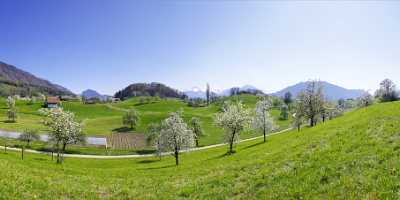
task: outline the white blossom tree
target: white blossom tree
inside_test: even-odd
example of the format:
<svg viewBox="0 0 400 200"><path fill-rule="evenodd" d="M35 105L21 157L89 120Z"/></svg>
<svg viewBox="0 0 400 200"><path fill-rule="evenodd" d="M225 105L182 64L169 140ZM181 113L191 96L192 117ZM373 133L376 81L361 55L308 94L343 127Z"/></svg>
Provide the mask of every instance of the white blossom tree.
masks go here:
<svg viewBox="0 0 400 200"><path fill-rule="evenodd" d="M367 107L373 104L374 100L372 95L367 92L365 92L359 99L358 103L360 107Z"/></svg>
<svg viewBox="0 0 400 200"><path fill-rule="evenodd" d="M251 117L250 112L249 110L244 108L243 104L241 102L237 102L237 103L230 104L225 108L224 108L222 113L218 113L215 117L215 121L216 125L224 129L226 142L230 143L229 144L229 153L233 153L233 146L240 138L240 132L244 130L250 123L251 121Z"/></svg>
<svg viewBox="0 0 400 200"><path fill-rule="evenodd" d="M259 131L263 133L264 138L264 142L266 142L266 134L272 131L274 127L274 123L272 117L271 117L269 112L272 106L272 103L270 99L263 99L265 100L258 101L256 105L255 111L255 115L253 119L252 125L254 129Z"/></svg>
<svg viewBox="0 0 400 200"><path fill-rule="evenodd" d="M190 122L190 126L194 134L195 138L196 147L200 146L199 145L199 138L203 136L204 136L204 132L201 126L201 124L200 119L196 117L192 117Z"/></svg>
<svg viewBox="0 0 400 200"><path fill-rule="evenodd" d="M322 89L322 84L318 81L312 81L308 82L305 90L301 92L298 96L298 104L296 105L302 113L300 115L308 119L310 123L310 126L315 126L317 122L318 116L320 116L322 111L323 111L323 107L325 103L324 97Z"/></svg>
<svg viewBox="0 0 400 200"><path fill-rule="evenodd" d="M8 108L7 115L9 121L12 122L16 122L17 115L17 111L15 103L15 99L13 97L9 96L7 99L7 104Z"/></svg>
<svg viewBox="0 0 400 200"><path fill-rule="evenodd" d="M67 145L72 144L85 143L85 136L82 130L82 124L76 121L73 113L66 111L64 111L60 108L56 109L41 109L40 112L46 117L43 123L51 129L50 141L54 143L57 151L57 163L62 163L63 159L63 155L65 152Z"/></svg>
<svg viewBox="0 0 400 200"><path fill-rule="evenodd" d="M176 165L179 165L179 152L183 149L187 149L194 146L195 137L192 131L183 120L179 112L175 112L170 114L170 116L162 122L158 145L157 147L160 152L173 151L176 162Z"/></svg>
<svg viewBox="0 0 400 200"><path fill-rule="evenodd" d="M298 131L300 131L302 124L303 126L304 120L305 122L304 115L303 106L300 105L300 103L297 103L295 109L295 113L293 115L293 127L297 128Z"/></svg>

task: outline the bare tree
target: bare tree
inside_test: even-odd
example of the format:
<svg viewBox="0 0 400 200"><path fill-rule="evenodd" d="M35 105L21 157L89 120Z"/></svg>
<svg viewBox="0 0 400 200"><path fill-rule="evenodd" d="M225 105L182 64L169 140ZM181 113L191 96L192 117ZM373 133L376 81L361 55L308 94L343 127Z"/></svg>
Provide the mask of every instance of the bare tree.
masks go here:
<svg viewBox="0 0 400 200"><path fill-rule="evenodd" d="M24 157L25 146L30 146L30 142L41 139L40 138L40 137L37 130L33 130L27 129L19 136L19 140L26 142L26 145L22 145L22 148L21 155L23 161Z"/></svg>
<svg viewBox="0 0 400 200"><path fill-rule="evenodd" d="M376 92L376 96L383 102L395 101L398 99L398 95L396 89L396 85L389 79L385 79L380 83L380 87Z"/></svg>

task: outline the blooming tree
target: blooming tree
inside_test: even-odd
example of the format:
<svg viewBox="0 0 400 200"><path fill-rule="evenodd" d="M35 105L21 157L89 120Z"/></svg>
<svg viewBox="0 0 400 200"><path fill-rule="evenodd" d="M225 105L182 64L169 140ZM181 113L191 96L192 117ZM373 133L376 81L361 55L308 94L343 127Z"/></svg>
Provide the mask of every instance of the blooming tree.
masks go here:
<svg viewBox="0 0 400 200"><path fill-rule="evenodd" d="M159 139L159 143L157 147L160 152L173 151L176 162L176 165L179 165L179 153L181 149L187 149L193 146L195 137L192 131L188 127L178 112L170 113L170 116L162 122L160 134Z"/></svg>
<svg viewBox="0 0 400 200"><path fill-rule="evenodd" d="M365 92L359 99L359 103L358 103L360 107L367 107L373 104L374 100L372 96L372 95L367 92Z"/></svg>
<svg viewBox="0 0 400 200"><path fill-rule="evenodd" d="M229 153L233 153L233 146L240 138L240 132L244 130L250 123L251 119L250 112L249 110L244 108L243 104L241 102L237 102L237 103L230 104L225 108L224 109L222 113L218 113L215 117L215 121L216 125L224 129L226 142L228 142L230 146L229 151Z"/></svg>
<svg viewBox="0 0 400 200"><path fill-rule="evenodd" d="M15 99L13 97L9 96L7 99L7 105L8 107L7 116L10 122L16 122L17 114L17 110L15 104Z"/></svg>
<svg viewBox="0 0 400 200"><path fill-rule="evenodd" d="M274 126L273 120L269 112L272 106L272 102L268 99L263 99L265 100L258 101L256 105L255 111L255 115L253 119L252 125L254 129L259 131L263 133L264 137L264 142L266 142L266 134L271 131L273 130Z"/></svg>
<svg viewBox="0 0 400 200"><path fill-rule="evenodd" d="M194 134L195 138L196 147L200 146L199 145L199 138L202 136L204 136L204 132L201 126L201 124L200 119L196 117L192 117L190 122L190 126Z"/></svg>
<svg viewBox="0 0 400 200"><path fill-rule="evenodd" d="M50 139L55 145L57 152L57 163L62 163L63 159L63 155L68 144L72 144L85 143L85 136L82 130L82 124L76 121L73 113L67 111L63 111L60 107L56 109L41 109L40 112L46 117L43 123L51 129ZM62 151L60 154L60 149Z"/></svg>
<svg viewBox="0 0 400 200"><path fill-rule="evenodd" d="M304 111L302 111L303 107L298 105L296 107L295 113L293 115L293 127L297 128L298 131L300 131L302 124L303 126L304 120Z"/></svg>
<svg viewBox="0 0 400 200"><path fill-rule="evenodd" d="M323 107L325 103L322 85L319 81L311 81L309 82L308 82L305 90L301 92L298 96L297 108L302 112L301 115L302 116L309 120L310 124L310 126L315 126L317 122L318 116L320 116L323 110Z"/></svg>

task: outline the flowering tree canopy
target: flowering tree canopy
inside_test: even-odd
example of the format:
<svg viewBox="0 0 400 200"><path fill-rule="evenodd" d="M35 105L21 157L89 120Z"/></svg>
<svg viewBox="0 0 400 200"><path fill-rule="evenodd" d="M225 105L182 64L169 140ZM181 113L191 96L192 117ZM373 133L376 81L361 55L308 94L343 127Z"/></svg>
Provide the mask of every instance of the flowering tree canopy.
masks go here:
<svg viewBox="0 0 400 200"><path fill-rule="evenodd" d="M195 137L196 147L200 146L199 145L199 138L204 135L204 132L201 126L201 123L199 119L200 118L194 117L193 116L190 122L190 126L193 132Z"/></svg>
<svg viewBox="0 0 400 200"><path fill-rule="evenodd" d="M59 157L59 145L62 145L62 151L65 152L65 147L69 144L85 143L85 136L82 130L82 124L75 121L75 117L73 113L67 111L63 111L60 107L55 109L41 109L40 112L46 117L43 123L51 129L50 141L54 142L58 151L58 157L57 161L60 162Z"/></svg>
<svg viewBox="0 0 400 200"><path fill-rule="evenodd" d="M233 151L233 144L239 140L240 138L240 132L244 130L250 123L251 119L250 112L249 110L244 108L243 104L241 102L230 104L223 108L223 112L221 113L216 114L215 118L215 122L217 126L221 127L225 132L225 138L228 143L229 143L230 147L229 151L230 151L231 154Z"/></svg>
<svg viewBox="0 0 400 200"><path fill-rule="evenodd" d="M176 165L180 164L179 163L179 150L190 148L194 145L195 137L192 130L189 129L186 123L185 123L179 113L175 112L170 114L170 116L162 122L158 146L159 151L173 151L176 159Z"/></svg>
<svg viewBox="0 0 400 200"><path fill-rule="evenodd" d="M9 120L9 121L14 122L16 121L17 115L17 110L15 104L15 99L13 97L9 96L7 99L7 105L8 107L7 116Z"/></svg>
<svg viewBox="0 0 400 200"><path fill-rule="evenodd" d="M272 106L272 103L270 99L263 99L265 100L258 101L256 105L255 111L255 115L252 122L252 127L256 130L262 132L264 136L264 143L266 140L266 133L267 133L273 130L274 126L273 120L269 112Z"/></svg>

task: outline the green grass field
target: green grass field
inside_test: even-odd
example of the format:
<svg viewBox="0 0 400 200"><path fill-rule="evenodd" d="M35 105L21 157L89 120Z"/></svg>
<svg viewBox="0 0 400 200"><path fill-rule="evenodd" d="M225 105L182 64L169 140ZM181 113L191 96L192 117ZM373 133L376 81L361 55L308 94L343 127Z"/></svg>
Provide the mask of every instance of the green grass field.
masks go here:
<svg viewBox="0 0 400 200"><path fill-rule="evenodd" d="M343 116L312 128L305 128L300 132L292 131L270 137L265 144L260 140L238 144L234 155L225 155L227 147L218 148L184 154L181 158L181 165L176 167L172 156L163 157L160 162L157 158L112 160L76 159L67 159L63 165L56 165L48 156L27 154L25 161L20 160L19 153L0 153L0 183L1 199L400 199L400 102L376 105L347 113Z"/></svg>
<svg viewBox="0 0 400 200"><path fill-rule="evenodd" d="M135 108L139 113L141 119L135 132L141 133L145 133L147 128L148 124L154 122L159 123L168 116L170 112L174 112L183 109L184 118L187 122L193 117L198 117L201 121L206 135L200 139L200 145L202 146L219 143L223 142L222 130L214 126L214 115L219 111L220 105L214 104L207 107L201 107L195 108L187 106L183 101L175 99L165 99L156 101L146 104L139 104L139 98L133 98L125 101L113 104L99 104L89 105L78 102L63 102L62 107L76 114L78 120L84 121L84 131L87 135L98 136L105 136L117 131L126 131L122 122L122 117L126 109ZM49 131L41 123L42 117L38 112L43 103L39 102L32 105L27 105L27 103L22 101L18 101L17 105L19 116L17 123L6 123L6 115L7 109L5 99L0 99L0 129L16 131L22 131L27 128L40 130L40 132L44 132ZM257 97L252 95L240 95L242 96L227 98L230 100L241 100L249 108L254 108L257 101ZM274 117L276 123L281 130L289 127L291 120L279 120L280 110L274 109L270 112ZM257 135L259 133L249 132L243 134L243 138L249 138Z"/></svg>

